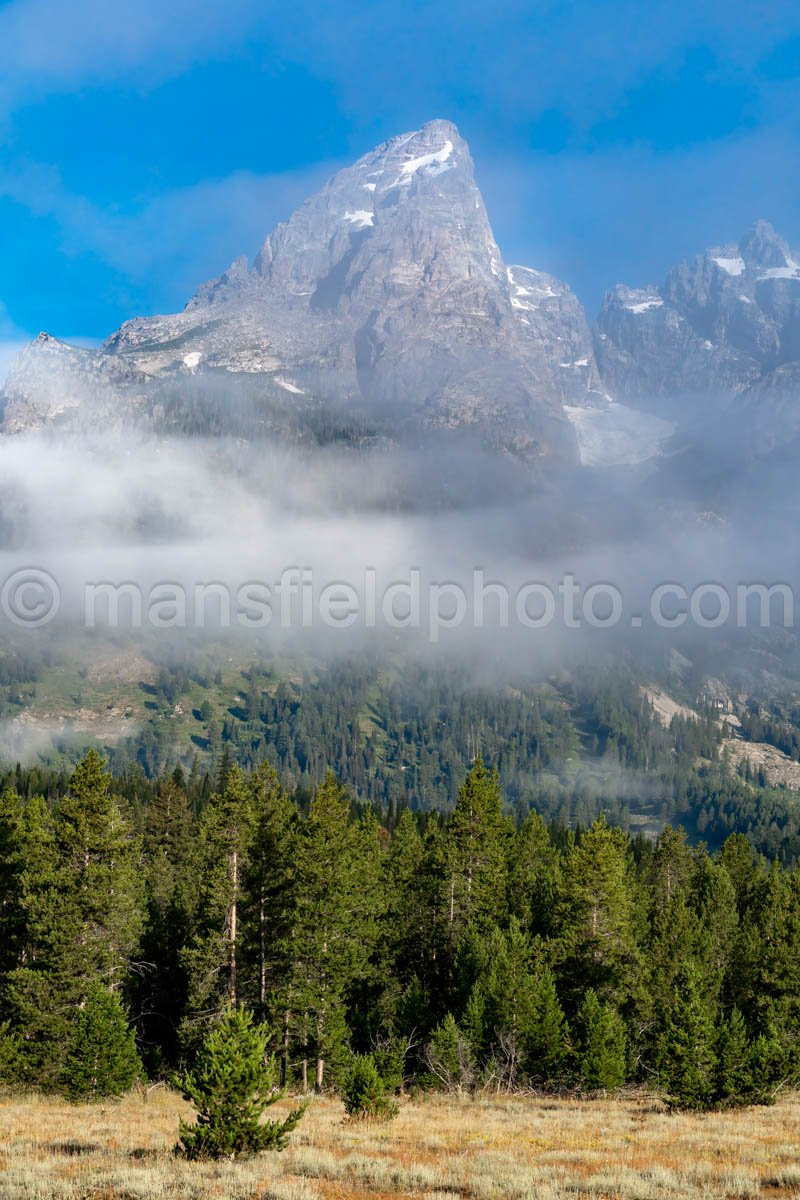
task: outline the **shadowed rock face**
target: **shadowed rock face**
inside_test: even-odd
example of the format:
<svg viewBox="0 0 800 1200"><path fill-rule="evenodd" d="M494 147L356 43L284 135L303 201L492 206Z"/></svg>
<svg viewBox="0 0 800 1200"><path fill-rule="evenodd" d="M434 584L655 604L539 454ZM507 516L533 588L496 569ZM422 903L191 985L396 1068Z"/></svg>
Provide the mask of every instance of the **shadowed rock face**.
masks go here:
<svg viewBox="0 0 800 1200"><path fill-rule="evenodd" d="M358 417L372 435L393 440L439 430L468 431L482 443L531 463L575 462L577 443L561 404L590 404L602 397L589 332L581 306L566 286L529 268L507 268L492 233L467 146L452 123L434 120L418 131L392 139L342 171L267 238L251 267L240 258L221 276L200 287L182 314L129 321L97 352L75 361L72 349L63 349L63 364L75 402L68 407L52 399L61 369L51 347L40 369L41 348L30 348L13 370L6 389L5 429L13 430L36 424L103 420L182 428L187 400L176 401L176 388L189 378L193 389L238 396L231 409L253 421L254 431L295 433L308 419ZM214 409L221 429L226 425L225 403L221 398Z"/></svg>

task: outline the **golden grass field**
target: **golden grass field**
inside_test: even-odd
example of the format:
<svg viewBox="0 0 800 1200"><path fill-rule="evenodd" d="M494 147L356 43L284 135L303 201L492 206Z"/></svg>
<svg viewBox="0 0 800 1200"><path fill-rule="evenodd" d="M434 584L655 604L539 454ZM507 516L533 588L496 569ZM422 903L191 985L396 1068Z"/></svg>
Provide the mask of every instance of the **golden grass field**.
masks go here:
<svg viewBox="0 0 800 1200"><path fill-rule="evenodd" d="M550 1200L585 1197L630 1200L691 1200L695 1198L800 1197L800 1095L785 1096L775 1107L703 1116L670 1114L648 1096L587 1101L544 1098L428 1098L418 1102L404 1101L398 1118L386 1126L347 1122L337 1100L315 1099L286 1152L237 1163L192 1164L172 1156L179 1115L189 1111L176 1094L162 1089L145 1096L135 1093L119 1103L78 1107L51 1098L0 1098L0 1198L8 1200L354 1200L360 1198L446 1200Z"/></svg>

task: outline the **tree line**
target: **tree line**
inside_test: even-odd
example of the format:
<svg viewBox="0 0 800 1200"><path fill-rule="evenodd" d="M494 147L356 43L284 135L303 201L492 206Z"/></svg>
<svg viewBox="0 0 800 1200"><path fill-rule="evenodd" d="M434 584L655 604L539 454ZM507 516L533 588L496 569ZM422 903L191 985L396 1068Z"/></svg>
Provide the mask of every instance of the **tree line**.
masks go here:
<svg viewBox="0 0 800 1200"><path fill-rule="evenodd" d="M193 1060L225 1013L241 1008L253 1013L277 1059L281 1084L304 1091L338 1086L365 1056L387 1087L612 1090L628 1083L654 1086L674 1104L702 1108L768 1100L797 1077L800 1020L800 872L765 861L742 835L734 835L714 854L669 826L655 842L632 838L602 817L582 829L547 824L536 811L512 818L496 771L476 760L449 813L381 812L360 803L330 772L311 794L292 795L268 763L247 774L228 762L199 813L180 770L158 781L136 804L118 791L98 754L92 751L48 798L7 787L0 803L0 1073L5 1083L68 1091L90 1046L119 1045L131 1023L142 1071L158 1078ZM119 1070L131 1074L129 1053Z"/></svg>

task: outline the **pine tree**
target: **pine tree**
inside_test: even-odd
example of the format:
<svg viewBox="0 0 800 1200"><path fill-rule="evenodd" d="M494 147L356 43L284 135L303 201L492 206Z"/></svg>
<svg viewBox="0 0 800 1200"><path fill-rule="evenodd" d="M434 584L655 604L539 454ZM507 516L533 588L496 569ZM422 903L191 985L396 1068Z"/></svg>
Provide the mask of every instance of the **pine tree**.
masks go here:
<svg viewBox="0 0 800 1200"><path fill-rule="evenodd" d="M797 1052L794 1046L787 1047L784 1033L776 1024L768 1023L764 1031L758 1034L750 1045L750 1062L753 1084L752 1088L745 1098L745 1103L760 1104L773 1104L780 1090L787 1086L796 1086L798 1081Z"/></svg>
<svg viewBox="0 0 800 1200"><path fill-rule="evenodd" d="M425 859L423 842L413 815L408 809L404 809L393 832L386 863L387 901L382 937L393 972L401 986L408 984L413 977L425 975L427 964L426 944L429 940L429 914L427 910L425 890L421 885Z"/></svg>
<svg viewBox="0 0 800 1200"><path fill-rule="evenodd" d="M73 1013L83 1005L91 985L99 979L110 986L127 981L132 958L138 946L142 922L142 893L139 866L139 848L130 824L110 790L111 780L98 753L91 751L72 775L68 791L51 816L42 800L31 799L23 813L22 836L26 864L22 879L22 901L25 918L24 942L17 967L6 978L6 997L11 1025L21 1033L28 1078L45 1085L57 1085Z"/></svg>
<svg viewBox="0 0 800 1200"><path fill-rule="evenodd" d="M554 975L550 967L546 964L539 967L534 976L532 992L531 1017L524 1041L524 1068L529 1078L540 1083L554 1083L562 1077L569 1056L568 1029L563 1009L558 997Z"/></svg>
<svg viewBox="0 0 800 1200"><path fill-rule="evenodd" d="M188 1011L181 1028L182 1041L189 1050L196 1045L206 1025L215 1021L227 1005L237 1006L238 998L238 971L243 949L239 919L244 879L253 830L253 816L251 798L241 769L231 768L227 773L224 791L213 794L201 817L196 850L191 865L196 883L196 900L191 918L191 934L189 943L180 957L188 976Z"/></svg>
<svg viewBox="0 0 800 1200"><path fill-rule="evenodd" d="M591 1091L615 1091L624 1083L626 1071L626 1038L624 1025L619 1015L610 1004L601 1002L594 990L589 989L586 993L578 1015L578 1027L580 1034L579 1066L581 1082L585 1088Z"/></svg>
<svg viewBox="0 0 800 1200"><path fill-rule="evenodd" d="M10 790L0 796L0 983L18 963L24 936L25 920L22 903L23 877L25 866L23 842L23 808L20 796Z"/></svg>
<svg viewBox="0 0 800 1200"><path fill-rule="evenodd" d="M544 936L553 932L553 920L560 876L559 857L544 821L537 812L532 811L517 831L511 843L508 880L510 912L519 918L523 926L529 933Z"/></svg>
<svg viewBox="0 0 800 1200"><path fill-rule="evenodd" d="M517 919L512 917L507 931L493 928L485 942L485 961L471 997L471 1013L464 1025L465 1031L471 1026L471 1041L477 1050L492 1054L497 1069L501 1071L506 1087L514 1085L535 1020L535 982L531 967L532 948ZM479 1009L483 1046L476 1036L478 1026L476 1017Z"/></svg>
<svg viewBox="0 0 800 1200"><path fill-rule="evenodd" d="M363 1120L389 1120L398 1115L399 1106L386 1095L386 1087L372 1055L355 1055L346 1074L342 1088L342 1096L346 1113L352 1118Z"/></svg>
<svg viewBox="0 0 800 1200"><path fill-rule="evenodd" d="M729 966L728 987L755 1035L762 1034L771 1038L777 1037L786 1056L786 1068L790 1075L800 1070L800 915L800 870L786 876L775 864L769 871L763 873L749 908L743 917L734 960Z"/></svg>
<svg viewBox="0 0 800 1200"><path fill-rule="evenodd" d="M419 946L410 959L414 972L403 991L400 1019L402 1029L409 1034L413 1030L429 1032L447 1010L451 978L448 891L446 884L449 873L443 826L437 815L429 814L422 837L422 854L416 884L410 879L405 893L414 916L412 936ZM391 921L396 905L390 895L387 920Z"/></svg>
<svg viewBox="0 0 800 1200"><path fill-rule="evenodd" d="M701 977L696 964L690 960L683 964L676 978L675 996L667 1015L659 1049L659 1064L661 1081L671 1107L703 1110L712 1107L715 1097L717 1062L715 1050L716 1034L716 1008L704 994Z"/></svg>
<svg viewBox="0 0 800 1200"><path fill-rule="evenodd" d="M84 1005L75 1016L61 1079L64 1092L72 1101L91 1101L102 1098L119 1096L127 1092L142 1073L142 1065L136 1048L134 1034L129 1027L127 1016L118 996L100 984L89 987Z"/></svg>
<svg viewBox="0 0 800 1200"><path fill-rule="evenodd" d="M743 834L733 834L724 843L719 855L719 864L726 870L733 885L739 914L743 914L750 904L758 884L759 870L752 845Z"/></svg>
<svg viewBox="0 0 800 1200"><path fill-rule="evenodd" d="M148 897L165 910L173 900L176 888L184 879L191 855L196 830L192 811L187 794L174 776L160 784L147 805L144 821L143 852L147 876Z"/></svg>
<svg viewBox="0 0 800 1200"><path fill-rule="evenodd" d="M507 880L507 845L510 838L510 825L502 816L502 795L497 771L488 771L479 757L459 791L457 802L448 821L445 846L447 870L445 904L449 942L452 955L462 930L470 923L480 924L502 919L506 912Z"/></svg>
<svg viewBox="0 0 800 1200"><path fill-rule="evenodd" d="M361 815L356 824L354 853L356 866L354 918L360 927L364 951L346 991L348 1027L354 1044L364 1047L372 1045L390 1020L397 997L388 979L389 971L382 935L386 927L387 896L386 891L386 860L388 835L379 822L374 810L370 808Z"/></svg>
<svg viewBox="0 0 800 1200"><path fill-rule="evenodd" d="M282 1087L287 1081L291 1026L295 1004L293 989L293 939L297 920L300 824L297 809L281 785L276 772L269 764L262 764L249 780L253 830L247 863L243 872L241 914L242 925L248 932L243 949L241 994L260 1019L280 1031Z"/></svg>
<svg viewBox="0 0 800 1200"><path fill-rule="evenodd" d="M707 985L718 998L732 953L736 944L739 922L734 886L725 868L704 856L699 859L692 888L700 927L695 955L698 967L702 967Z"/></svg>
<svg viewBox="0 0 800 1200"><path fill-rule="evenodd" d="M19 1035L12 1030L8 1022L1 1022L0 1027L0 1086L8 1087L19 1082L22 1074L21 1065L21 1048Z"/></svg>
<svg viewBox="0 0 800 1200"><path fill-rule="evenodd" d="M486 995L480 979L475 985L470 993L461 1018L460 1027L476 1057L485 1056L492 1043L492 1036L496 1031L496 1026L489 1024L486 1009Z"/></svg>
<svg viewBox="0 0 800 1200"><path fill-rule="evenodd" d="M697 955L701 934L699 918L690 906L688 894L680 890L673 890L672 895L653 905L650 918L651 925L645 949L642 973L635 988L636 1008L636 1025L645 1032L643 1042L646 1053L651 1057L663 1032L664 1020L674 997L677 974L688 956Z"/></svg>
<svg viewBox="0 0 800 1200"><path fill-rule="evenodd" d="M302 829L298 857L298 908L292 943L294 1004L302 1057L312 1053L315 1060L315 1089L320 1091L324 1088L326 1064L343 1064L347 1031L345 1020L347 990L366 972L372 945L373 928L371 905L374 899L369 888L365 893L359 886L359 831L350 823L350 800L347 792L330 772L312 799L308 818Z"/></svg>
<svg viewBox="0 0 800 1200"><path fill-rule="evenodd" d="M655 845L649 872L654 904L656 908L686 893L694 872L694 856L688 844L686 833L682 828L674 829L671 825L666 825Z"/></svg>
<svg viewBox="0 0 800 1200"><path fill-rule="evenodd" d="M0 993L4 1011L9 1017L9 1036L18 1038L17 1070L21 1079L30 1083L53 1082L52 1073L65 1032L60 1016L51 1012L52 982L53 971L63 940L69 941L69 932L63 929L59 920L60 903L56 888L57 860L52 816L44 800L35 795L23 809L16 830L18 840L17 857L23 868L16 881L19 928L19 943L13 956L7 962L7 970Z"/></svg>
<svg viewBox="0 0 800 1200"><path fill-rule="evenodd" d="M86 983L99 977L110 982L125 975L130 957L138 942L142 925L142 896L139 846L133 835L131 823L110 791L111 777L101 756L93 749L77 767L70 781L69 791L56 808L54 829L58 866L57 886L63 902L62 921L70 917L74 923L70 972L80 971L81 995L86 994Z"/></svg>
<svg viewBox="0 0 800 1200"><path fill-rule="evenodd" d="M468 1040L451 1013L447 1013L443 1020L434 1030L426 1050L426 1062L432 1077L439 1085L450 1091L460 1091L469 1089L475 1084L476 1074L474 1054Z"/></svg>
<svg viewBox="0 0 800 1200"><path fill-rule="evenodd" d="M157 788L145 811L143 842L146 903L146 916L141 949L145 966L134 983L135 1008L141 1015L139 1024L142 1043L146 1050L149 1070L159 1070L163 1058L174 1062L179 1052L178 1028L187 1003L188 979L182 960L182 951L189 937L189 916L197 883L189 868L194 844L195 824L189 800L182 786L182 773L176 773Z"/></svg>
<svg viewBox="0 0 800 1200"><path fill-rule="evenodd" d="M727 1019L721 1021L716 1038L716 1074L714 1099L721 1104L733 1105L747 1103L757 1093L753 1050L741 1012L735 1006Z"/></svg>
<svg viewBox="0 0 800 1200"><path fill-rule="evenodd" d="M277 1073L274 1059L267 1056L266 1049L269 1037L266 1029L255 1024L251 1013L246 1009L229 1007L215 1028L208 1033L200 1049L195 1068L175 1081L186 1099L198 1110L195 1124L180 1123L180 1150L190 1159L233 1158L286 1147L289 1135L297 1126L305 1110L304 1106L294 1109L284 1121L262 1121L263 1113L281 1097L275 1088Z"/></svg>
<svg viewBox="0 0 800 1200"><path fill-rule="evenodd" d="M602 817L581 838L566 856L559 899L559 956L562 962L561 973L567 988L576 1000L589 986L601 997L620 1007L628 999L632 984L635 953L634 909L628 857L629 843L626 835L619 829L612 829Z"/></svg>

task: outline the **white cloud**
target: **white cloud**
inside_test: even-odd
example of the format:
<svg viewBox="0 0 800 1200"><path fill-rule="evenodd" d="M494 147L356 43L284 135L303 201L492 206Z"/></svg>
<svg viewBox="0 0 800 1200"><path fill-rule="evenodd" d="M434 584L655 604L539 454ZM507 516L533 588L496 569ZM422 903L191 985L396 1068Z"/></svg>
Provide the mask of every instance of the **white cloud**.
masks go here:
<svg viewBox="0 0 800 1200"><path fill-rule="evenodd" d="M551 105L590 121L608 113L623 94L660 64L677 60L691 47L707 45L738 68L751 72L773 44L800 30L800 15L789 7L739 0L732 15L729 0L709 0L705 5L677 5L671 0L651 0L643 21L641 0L621 0L612 7L585 0L563 6L548 0L505 0L491 7L479 0L463 0L455 12L451 0L414 0L401 7L383 0L367 5L298 0L290 6L270 0L226 0L226 4L178 0L13 0L0 7L0 106L10 110L45 94L110 82L132 81L145 87L179 75L194 62L222 57L246 41L261 41L267 54L302 62L335 84L339 101L352 113L404 122L411 94L419 105L446 109L448 97L463 91L465 78L486 110L529 119ZM443 54L442 31L448 31Z"/></svg>
<svg viewBox="0 0 800 1200"><path fill-rule="evenodd" d="M227 0L224 5L184 0L113 0L14 0L0 8L0 103L8 109L43 94L130 76L151 84L177 75L196 59L222 56L248 32L264 23L269 5L252 4L252 0Z"/></svg>
<svg viewBox="0 0 800 1200"><path fill-rule="evenodd" d="M447 116L448 99L463 93L465 82L477 113L525 123L551 107L588 126L612 112L628 92L664 63L679 63L688 50L705 45L735 69L752 73L772 46L800 30L800 12L784 4L771 6L747 0L711 0L699 5L675 4L673 0L619 0L612 5L586 0L561 5L550 0L503 0L491 6L480 0L462 0L455 10L451 0L415 0L403 5L380 2L369 5L317 4L300 0L282 14L279 32L282 47L336 81L339 100L347 111L401 123L406 120L410 94L417 108L428 106L429 115Z"/></svg>

